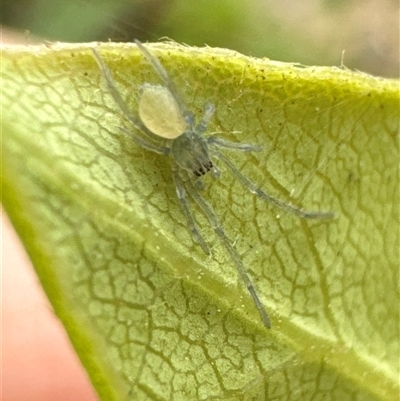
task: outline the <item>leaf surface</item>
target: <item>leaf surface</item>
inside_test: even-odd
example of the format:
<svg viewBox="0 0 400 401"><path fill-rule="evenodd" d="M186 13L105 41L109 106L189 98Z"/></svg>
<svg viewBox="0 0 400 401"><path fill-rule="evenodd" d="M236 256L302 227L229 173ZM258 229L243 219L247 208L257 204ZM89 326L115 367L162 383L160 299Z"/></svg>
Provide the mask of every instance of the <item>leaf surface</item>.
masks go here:
<svg viewBox="0 0 400 401"><path fill-rule="evenodd" d="M25 246L45 290L102 399L107 400L310 400L394 400L398 392L399 356L398 247L399 199L398 150L399 96L398 82L335 68L301 66L251 58L220 49L182 47L175 44L148 44L149 50L159 56L191 110L200 118L205 102L214 102L217 112L208 130L230 140L264 145L261 153L225 152L242 172L276 197L311 210L332 210L338 217L331 221L304 221L271 206L245 191L229 172L223 170L219 181L206 176L203 196L213 204L272 317L273 330L266 330L230 259L198 210L193 211L212 250L212 257L206 257L190 237L176 197L170 170L171 160L138 147L119 127L124 122L87 45L60 44L34 47L2 47L2 105L3 203ZM129 107L136 111L140 85L160 81L133 45L101 44L100 48Z"/></svg>

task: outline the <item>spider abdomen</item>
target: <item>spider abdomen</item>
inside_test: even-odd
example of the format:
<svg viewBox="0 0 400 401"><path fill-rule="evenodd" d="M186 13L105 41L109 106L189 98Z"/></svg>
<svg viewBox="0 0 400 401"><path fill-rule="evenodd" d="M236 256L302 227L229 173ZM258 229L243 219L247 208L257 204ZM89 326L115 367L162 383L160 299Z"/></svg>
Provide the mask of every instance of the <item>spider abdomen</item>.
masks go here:
<svg viewBox="0 0 400 401"><path fill-rule="evenodd" d="M182 115L178 105L174 98L168 89L163 86L159 85L144 84L141 88L141 93L138 110L140 119L147 128L156 135L168 139L175 139L184 133L187 123Z"/></svg>

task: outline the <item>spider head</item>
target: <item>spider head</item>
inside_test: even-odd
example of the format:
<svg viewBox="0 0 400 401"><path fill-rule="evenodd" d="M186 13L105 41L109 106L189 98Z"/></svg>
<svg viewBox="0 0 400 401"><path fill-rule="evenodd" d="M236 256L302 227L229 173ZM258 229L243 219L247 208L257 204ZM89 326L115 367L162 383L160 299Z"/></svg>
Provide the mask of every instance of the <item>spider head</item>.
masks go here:
<svg viewBox="0 0 400 401"><path fill-rule="evenodd" d="M199 134L194 131L188 131L173 140L171 147L171 154L175 162L182 168L194 174L195 176L199 177L204 175L211 170L214 166L209 154L208 146L206 142Z"/></svg>

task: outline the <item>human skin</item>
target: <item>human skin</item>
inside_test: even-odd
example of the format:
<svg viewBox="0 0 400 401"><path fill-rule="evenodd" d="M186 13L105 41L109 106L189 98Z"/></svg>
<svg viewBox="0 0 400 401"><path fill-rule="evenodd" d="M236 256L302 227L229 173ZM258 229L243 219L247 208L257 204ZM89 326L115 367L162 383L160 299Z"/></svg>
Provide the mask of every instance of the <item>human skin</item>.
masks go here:
<svg viewBox="0 0 400 401"><path fill-rule="evenodd" d="M1 223L2 231L2 385L1 398L5 401L55 401L68 401L77 400L94 401L98 399L62 325L55 315L42 289L31 264L9 220L3 210Z"/></svg>

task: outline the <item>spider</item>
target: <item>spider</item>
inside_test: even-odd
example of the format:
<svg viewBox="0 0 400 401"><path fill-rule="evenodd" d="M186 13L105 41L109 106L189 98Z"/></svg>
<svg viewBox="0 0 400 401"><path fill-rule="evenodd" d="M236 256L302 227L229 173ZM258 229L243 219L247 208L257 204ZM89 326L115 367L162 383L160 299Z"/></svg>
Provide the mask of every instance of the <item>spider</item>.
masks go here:
<svg viewBox="0 0 400 401"><path fill-rule="evenodd" d="M328 219L334 216L332 212L323 212L307 211L269 195L239 171L235 166L219 149L226 149L247 152L260 151L261 147L249 144L233 142L214 136L204 136L208 125L215 111L215 107L210 103L205 104L202 118L197 123L194 116L187 107L171 78L157 57L153 56L141 42L135 40L136 45L162 81L163 85L145 84L141 86L138 108L138 117L133 114L119 93L111 72L96 48L92 48L93 54L104 76L109 92L126 119L136 131L123 126L119 128L129 135L139 146L162 155L170 156L172 160L172 173L180 206L187 221L188 227L194 241L199 244L205 254L210 255L210 250L198 227L189 205L189 196L196 203L205 216L231 258L238 272L253 300L263 323L267 328L271 328L271 321L244 266L238 253L226 234L217 215L212 207L199 192L202 187L201 177L210 172L217 179L221 173L214 160L220 161L246 189L261 199L270 203L301 218L310 219ZM164 139L164 145L160 145L160 138Z"/></svg>

